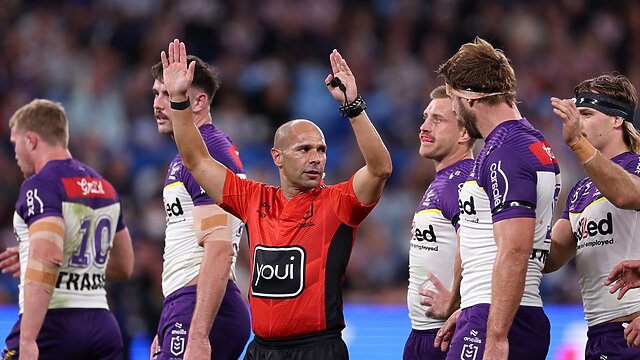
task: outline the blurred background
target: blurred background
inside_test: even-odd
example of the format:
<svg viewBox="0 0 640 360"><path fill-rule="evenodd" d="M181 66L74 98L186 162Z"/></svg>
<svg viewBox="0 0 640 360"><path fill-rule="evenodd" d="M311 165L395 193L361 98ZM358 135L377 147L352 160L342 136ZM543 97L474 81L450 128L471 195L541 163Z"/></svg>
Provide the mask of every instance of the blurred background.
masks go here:
<svg viewBox="0 0 640 360"><path fill-rule="evenodd" d="M125 284L112 284L109 295L127 338L144 347L155 331L162 303L161 280L165 212L162 202L162 188L168 164L178 151L171 139L158 135L152 109L152 77L149 70L172 39L178 37L186 43L188 51L219 67L223 84L212 104L214 124L229 134L237 146L249 178L277 185L277 173L269 154L274 131L280 124L295 118L309 118L323 128L328 144L327 183L333 183L348 179L363 163L347 121L338 116L337 106L322 82L330 70L328 55L333 48L340 50L356 76L359 91L367 101L369 114L392 154L394 173L377 208L362 225L346 276L345 299L348 304L386 304L368 309L395 309L407 334L410 328L405 307L408 268L408 248L413 212L434 175L434 164L418 157L418 130L430 90L442 83L433 71L463 44L480 35L505 51L516 71L520 111L548 138L559 160L564 184L556 216L562 211L569 188L585 174L561 139L561 122L552 114L549 97L572 97L573 88L580 80L613 70L628 76L637 88L640 84L640 67L632 60L640 58L640 1L532 0L435 0L181 0L2 0L0 15L0 209L0 247L15 245L11 221L21 177L9 139L8 119L15 110L36 97L53 99L65 105L70 121L72 154L102 173L119 190L134 243L136 260L134 277ZM571 264L544 279L541 290L546 306L581 303L574 268ZM18 289L13 278L0 277L0 303L16 304ZM239 266L240 289L247 290L246 242ZM579 314L572 321L585 328ZM15 306L12 314L2 321L15 321ZM563 355L549 355L553 358L571 359Z"/></svg>

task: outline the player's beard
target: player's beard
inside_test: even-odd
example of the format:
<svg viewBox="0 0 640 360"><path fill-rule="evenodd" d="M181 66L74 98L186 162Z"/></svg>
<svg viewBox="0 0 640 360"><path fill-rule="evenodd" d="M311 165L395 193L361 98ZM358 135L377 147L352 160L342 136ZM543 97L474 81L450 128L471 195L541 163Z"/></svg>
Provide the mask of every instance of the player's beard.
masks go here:
<svg viewBox="0 0 640 360"><path fill-rule="evenodd" d="M464 122L465 126L469 125L473 129L479 134L477 117L475 113L465 107L462 99L458 98L459 105L457 111L457 116Z"/></svg>

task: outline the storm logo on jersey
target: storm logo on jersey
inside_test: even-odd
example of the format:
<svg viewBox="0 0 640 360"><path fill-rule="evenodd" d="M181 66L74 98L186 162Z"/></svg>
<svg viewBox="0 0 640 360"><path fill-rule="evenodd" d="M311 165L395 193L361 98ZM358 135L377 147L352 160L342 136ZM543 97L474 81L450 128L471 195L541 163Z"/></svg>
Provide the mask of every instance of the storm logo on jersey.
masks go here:
<svg viewBox="0 0 640 360"><path fill-rule="evenodd" d="M258 245L254 251L254 265L252 271L252 278L251 287L253 296L269 298L289 298L298 296L302 291L304 287L305 262L306 256L305 250L301 247L297 246L287 247L270 247Z"/></svg>

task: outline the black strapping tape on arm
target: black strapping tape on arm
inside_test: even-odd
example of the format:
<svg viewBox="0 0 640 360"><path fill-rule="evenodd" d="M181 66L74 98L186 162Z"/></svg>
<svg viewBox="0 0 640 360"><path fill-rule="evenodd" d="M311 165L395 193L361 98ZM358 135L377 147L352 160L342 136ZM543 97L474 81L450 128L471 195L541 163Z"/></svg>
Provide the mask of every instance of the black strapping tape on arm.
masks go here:
<svg viewBox="0 0 640 360"><path fill-rule="evenodd" d="M492 215L494 215L500 212L509 208L518 207L522 207L530 209L534 211L536 210L536 206L533 203L524 201L507 201L492 209Z"/></svg>

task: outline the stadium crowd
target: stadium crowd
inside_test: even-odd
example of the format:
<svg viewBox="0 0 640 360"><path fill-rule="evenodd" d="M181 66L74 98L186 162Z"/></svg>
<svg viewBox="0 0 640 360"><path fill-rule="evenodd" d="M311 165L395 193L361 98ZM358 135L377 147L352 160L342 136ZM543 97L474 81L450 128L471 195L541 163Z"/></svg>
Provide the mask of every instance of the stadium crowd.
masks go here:
<svg viewBox="0 0 640 360"><path fill-rule="evenodd" d="M120 194L135 253L135 268L131 281L110 287L112 308L121 321L122 332L154 334L163 300L161 288L162 256L166 212L161 197L168 164L177 151L173 140L158 134L152 108L153 98L151 68L168 42L178 36L188 44L190 52L219 67L223 84L212 105L213 123L230 135L239 150L248 178L275 184L278 176L265 149L270 148L276 128L294 118L312 118L323 130L328 142L327 183L348 179L362 164L347 122L339 116L336 105L322 84L327 74L326 58L331 49L339 49L358 78L358 88L368 104L367 110L391 153L394 169L380 203L361 227L346 275L345 302L404 303L406 299L407 259L412 218L416 203L435 174L433 165L418 156L416 135L430 90L443 83L434 70L464 43L479 35L506 51L517 74L519 107L533 125L541 130L555 151L562 171L563 188L558 203L564 205L569 188L585 175L561 137L562 124L550 107L549 97L571 97L574 85L601 72L620 71L640 89L640 68L632 64L640 55L640 3L629 1L454 1L244 0L224 1L82 0L32 1L6 0L0 15L0 168L0 241L3 247L15 245L11 221L22 176L14 161L7 120L16 109L36 97L60 101L69 112L72 154L103 174ZM543 278L542 295L545 302L581 302L574 268L568 266ZM17 302L17 288L10 276L3 276L0 300L8 304ZM237 266L239 287L246 293L248 281L246 243L240 244L245 253Z"/></svg>

